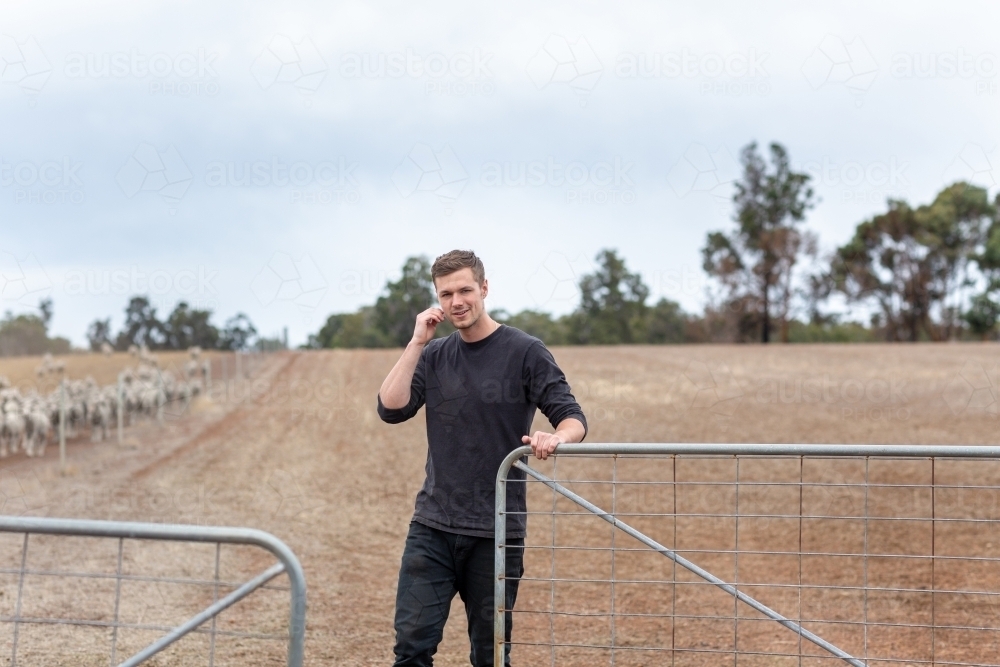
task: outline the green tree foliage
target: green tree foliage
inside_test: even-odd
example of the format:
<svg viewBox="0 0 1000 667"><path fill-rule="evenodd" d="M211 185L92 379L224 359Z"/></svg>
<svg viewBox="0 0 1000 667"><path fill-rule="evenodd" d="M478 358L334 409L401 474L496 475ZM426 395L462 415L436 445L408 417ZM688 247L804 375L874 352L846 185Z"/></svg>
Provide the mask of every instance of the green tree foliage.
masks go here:
<svg viewBox="0 0 1000 667"><path fill-rule="evenodd" d="M376 348L389 347L393 345L386 333L379 330L376 324L373 307L367 306L354 313L340 313L330 315L318 334L310 337L310 347L323 348ZM413 324L411 321L408 342L412 336L413 330Z"/></svg>
<svg viewBox="0 0 1000 667"><path fill-rule="evenodd" d="M219 336L218 347L225 350L240 351L249 349L253 340L258 333L248 316L241 312L229 318Z"/></svg>
<svg viewBox="0 0 1000 667"><path fill-rule="evenodd" d="M786 149L776 142L770 145L771 169L760 155L755 142L749 144L741 151L742 177L737 183L733 200L736 206L737 229L730 233L710 232L702 252L704 269L711 276L719 280L725 290L727 304L744 306L760 320L760 339L765 343L770 342L772 318L780 323L782 341L788 341L788 323L796 290L793 272L802 254L815 251L816 236L797 227L815 202L808 174L792 171Z"/></svg>
<svg viewBox="0 0 1000 667"><path fill-rule="evenodd" d="M318 333L309 337L308 348L358 348L405 347L412 337L416 318L419 313L439 303L430 276L430 261L424 256L411 256L404 261L399 280L387 282L384 291L373 306L366 306L353 313L337 313L330 315ZM435 337L447 336L455 330L446 320L436 327Z"/></svg>
<svg viewBox="0 0 1000 667"><path fill-rule="evenodd" d="M1000 292L1000 193L993 201L993 220L983 234L983 244L972 257L984 279L984 290L973 297L970 309L964 314L963 318L974 334L982 339L988 338L991 333L995 331L997 322L1000 317L1000 305L997 301L998 292Z"/></svg>
<svg viewBox="0 0 1000 667"><path fill-rule="evenodd" d="M578 281L582 299L579 308L569 318L568 342L582 344L624 344L645 342L647 310L646 301L649 295L649 289L643 282L640 275L627 270L624 259L611 249L604 249L596 255L598 267L594 273L585 275Z"/></svg>
<svg viewBox="0 0 1000 667"><path fill-rule="evenodd" d="M555 318L549 313L542 311L527 309L511 315L502 310L491 312L491 316L496 320L505 324L521 330L541 340L547 345L562 345L568 343L567 324L567 318Z"/></svg>
<svg viewBox="0 0 1000 667"><path fill-rule="evenodd" d="M430 275L430 262L424 255L406 258L399 280L387 282L385 289L386 293L378 298L375 304L372 323L379 334L384 336L389 344L404 348L413 336L414 324L417 315L437 303L436 294Z"/></svg>
<svg viewBox="0 0 1000 667"><path fill-rule="evenodd" d="M630 272L616 250L603 250L597 254L598 270L580 279L581 303L573 313L559 317L530 308L512 315L501 309L493 309L490 314L495 320L524 331L550 345L578 344L666 343L687 341L691 321L674 302L662 298L653 308L645 304L650 292L638 274ZM416 315L437 302L430 276L430 265L424 257L411 257L405 262L400 280L387 282L385 293L373 306L366 306L353 313L331 314L318 333L310 336L307 348L399 347L405 345L411 338ZM448 335L454 330L446 321L437 327L436 336Z"/></svg>
<svg viewBox="0 0 1000 667"><path fill-rule="evenodd" d="M219 347L220 331L210 322L212 311L191 308L187 302L180 301L163 324L162 328L164 335L164 345L165 349L185 350L195 345L207 349L213 349Z"/></svg>
<svg viewBox="0 0 1000 667"><path fill-rule="evenodd" d="M152 349L161 347L165 339L163 323L157 318L156 309L145 296L135 296L130 299L125 311L125 320L123 328L116 337L115 347L119 350L126 350L132 345L140 346L145 345Z"/></svg>
<svg viewBox="0 0 1000 667"><path fill-rule="evenodd" d="M112 344L112 330L109 317L104 319L95 319L89 326L86 334L91 351L101 351L102 345L106 343Z"/></svg>
<svg viewBox="0 0 1000 667"><path fill-rule="evenodd" d="M1000 304L992 298L990 292L996 289L995 285L992 290L988 290L973 297L970 307L963 315L963 319L968 325L971 333L985 341L995 329L1000 313Z"/></svg>
<svg viewBox="0 0 1000 667"><path fill-rule="evenodd" d="M47 331L53 315L53 302L51 298L45 298L39 301L39 315Z"/></svg>
<svg viewBox="0 0 1000 667"><path fill-rule="evenodd" d="M53 307L51 299L46 298L39 303L38 314L31 313L14 315L10 310L6 312L0 322L0 357L43 354L47 353L60 354L70 352L70 341L61 337L49 338L48 327L52 317Z"/></svg>
<svg viewBox="0 0 1000 667"><path fill-rule="evenodd" d="M678 303L662 298L653 307L648 309L646 331L646 342L655 344L674 343L681 343L687 341L690 335L688 331L688 319Z"/></svg>
<svg viewBox="0 0 1000 667"><path fill-rule="evenodd" d="M942 190L931 204L914 208L901 200L889 200L888 211L859 224L851 240L836 250L831 265L831 277L836 288L854 302L867 302L877 307L885 338L889 340L943 340L956 337L964 292L971 283L970 262L979 256L982 266L988 262L975 252L983 243L989 221L996 217L996 207L989 202L984 189L964 183L957 183Z"/></svg>
<svg viewBox="0 0 1000 667"><path fill-rule="evenodd" d="M87 337L92 350L99 350L102 342L113 340L115 349L125 350L132 345L145 345L152 349L183 350L196 346L207 349L245 350L250 348L257 332L249 318L241 312L227 320L222 330L212 323L213 311L206 309L193 308L185 301L179 301L164 322L158 318L156 309L146 296L132 296L125 310L125 320L121 332L112 337L110 319L97 319L88 327Z"/></svg>

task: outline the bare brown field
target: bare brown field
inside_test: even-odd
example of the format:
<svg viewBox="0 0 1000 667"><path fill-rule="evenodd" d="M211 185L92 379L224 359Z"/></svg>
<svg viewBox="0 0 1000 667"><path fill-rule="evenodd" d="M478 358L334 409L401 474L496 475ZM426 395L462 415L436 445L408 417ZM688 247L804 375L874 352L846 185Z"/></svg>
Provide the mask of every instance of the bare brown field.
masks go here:
<svg viewBox="0 0 1000 667"><path fill-rule="evenodd" d="M119 372L136 366L136 359L126 352L116 352L108 356L98 353L77 353L53 356L54 360L65 363L65 377L72 379L84 379L90 375L102 386L116 383ZM33 388L42 391L50 391L58 385L59 378L57 374L47 374L40 377L36 374L36 369L42 364L42 356L15 357L0 358L0 375L6 376L14 386L26 391ZM181 374L184 364L190 357L186 351L159 351L155 353L162 369ZM221 360L226 359L233 365L231 353L207 351L202 354L213 361L213 374L221 370Z"/></svg>
<svg viewBox="0 0 1000 667"><path fill-rule="evenodd" d="M286 540L303 562L309 586L307 665L391 665L393 603L398 562L427 452L422 417L398 426L383 425L374 413L375 394L397 351L334 351L271 354L252 382L217 383L209 400L164 425L140 424L123 447L81 441L69 447L70 474L60 475L54 447L43 460L10 459L0 464L0 493L4 513L255 526ZM922 664L933 650L939 664L980 661L996 652L1000 633L970 630L937 633L931 647L930 625L998 627L1000 611L994 597L928 591L1000 591L997 492L936 502L956 517L971 515L984 521L972 524L919 521L930 509L928 462L872 462L868 481L909 485L905 494L873 487L866 500L870 520L861 525L858 488L822 493L779 485L786 480L864 482L861 462L740 461L740 489L735 487L735 460L681 460L677 464L683 489L609 497L609 485L590 485L589 498L619 511L679 516L633 517L636 525L665 544L696 553L699 564L736 581L784 613L822 620L813 629L857 652L867 642L869 656L892 658L875 664ZM996 444L997 437L997 365L1000 348L985 344L948 345L736 346L558 348L553 351L590 419L589 442L770 442ZM799 664L794 660L752 655L756 651L797 651L795 637L742 611L736 626L732 598L707 589L654 553L623 552L615 556L616 579L654 579L678 583L632 585L524 583L518 608L546 610L554 596L558 608L603 614L614 600L621 644L686 648L678 654L617 651L615 664L714 665L733 660L733 641L745 652L737 664ZM110 620L115 586L102 580L27 578L24 613ZM20 665L107 664L108 631L24 626L17 660ZM122 587L121 621L164 625L182 620L212 599L210 591L134 583ZM212 577L212 549L126 543L123 563L130 573ZM82 540L63 542L38 538L28 555L35 568L114 572L116 545ZM563 552L529 549L526 577L605 578L611 564L608 552ZM282 628L288 604L280 591L267 591L222 614L219 628L265 632ZM215 665L281 665L282 646L272 641L219 639ZM592 517L561 517L555 544L607 546L611 538L607 525ZM607 620L567 616L552 622L559 639L570 643L600 643L610 638ZM464 615L457 600L436 665L468 665ZM940 465L935 480L1000 485L1000 465ZM674 461L619 461L618 480L671 482ZM151 665L207 664L207 637L188 638ZM256 551L223 551L224 578L261 571L270 563ZM609 461L562 461L557 472L561 479L611 475ZM549 616L518 616L515 641L549 641ZM729 519L739 502L740 514L835 511L840 520ZM811 551L879 554L864 566L857 556L735 555L734 546L745 552ZM608 663L607 653L560 650L559 666ZM0 574L0 617L11 615L17 578ZM20 552L20 537L0 537L0 568L14 567ZM531 518L529 544L552 545L549 518ZM518 665L549 664L550 651L516 647ZM116 376L118 360L93 356L90 374ZM134 630L118 636L127 649L154 638L155 632ZM550 511L552 494L532 486L531 510ZM856 588L866 578L869 586L895 589L863 600ZM10 623L0 623L0 638L10 646ZM926 565L933 551L941 562L932 573ZM801 664L832 664L829 659L806 657ZM675 612L677 625L651 615ZM19 373L0 359L0 375ZM857 628L867 614L867 639ZM980 558L948 561L949 554ZM618 535L617 547L635 547Z"/></svg>

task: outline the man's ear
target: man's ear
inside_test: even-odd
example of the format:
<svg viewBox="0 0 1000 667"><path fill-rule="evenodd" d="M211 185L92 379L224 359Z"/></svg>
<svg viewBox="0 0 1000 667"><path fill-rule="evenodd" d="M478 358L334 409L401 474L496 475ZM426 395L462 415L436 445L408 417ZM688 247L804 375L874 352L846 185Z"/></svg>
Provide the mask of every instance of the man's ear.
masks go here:
<svg viewBox="0 0 1000 667"><path fill-rule="evenodd" d="M487 295L488 291L488 283L487 279L484 278L481 289L483 294L484 299Z"/></svg>

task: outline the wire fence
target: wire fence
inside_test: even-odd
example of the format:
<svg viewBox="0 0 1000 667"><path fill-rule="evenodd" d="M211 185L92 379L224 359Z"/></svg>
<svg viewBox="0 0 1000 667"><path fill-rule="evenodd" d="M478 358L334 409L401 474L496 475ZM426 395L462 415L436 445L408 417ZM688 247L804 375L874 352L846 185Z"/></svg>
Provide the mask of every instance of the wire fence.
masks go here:
<svg viewBox="0 0 1000 667"><path fill-rule="evenodd" d="M500 469L497 486L497 600L503 601L507 486L526 483L528 532L524 549L524 571L513 610L496 607L496 665L502 653L506 610L513 621L512 662L536 665L917 665L996 666L1000 643L1000 447L933 447L821 445L607 445L561 445L558 456L524 465L525 447L512 454Z"/></svg>
<svg viewBox="0 0 1000 667"><path fill-rule="evenodd" d="M0 637L7 644L9 658L3 664L23 667L62 664L134 667L157 656L160 664L248 665L286 664L290 667L302 667L305 623L305 582L299 562L285 544L267 533L251 529L64 519L0 517L0 598ZM278 562L249 577L233 568L231 549L255 547L271 552ZM254 593L265 598L258 606L259 622L221 623L221 614ZM287 573L288 585L269 583Z"/></svg>

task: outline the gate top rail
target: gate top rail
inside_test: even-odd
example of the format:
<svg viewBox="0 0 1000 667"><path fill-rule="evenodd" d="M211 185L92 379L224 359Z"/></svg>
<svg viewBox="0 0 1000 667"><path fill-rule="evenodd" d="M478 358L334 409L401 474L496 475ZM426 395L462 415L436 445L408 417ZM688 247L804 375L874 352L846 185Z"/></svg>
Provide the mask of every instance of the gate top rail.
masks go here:
<svg viewBox="0 0 1000 667"><path fill-rule="evenodd" d="M553 455L706 455L729 456L737 455L756 456L806 456L853 457L864 456L887 457L929 457L1000 458L1000 446L986 445L917 445L895 444L878 445L862 444L791 444L689 443L568 443L559 445ZM506 472L516 460L531 453L531 446L522 446L511 452L500 467L500 473L506 476Z"/></svg>
<svg viewBox="0 0 1000 667"><path fill-rule="evenodd" d="M288 574L291 591L291 606L289 624L289 645L288 666L301 667L303 659L306 605L306 586L304 572L298 559L289 547L274 535L258 529L178 524L36 517L0 516L0 532L128 539L146 539L171 541L236 544L256 546L271 552L281 563L281 570Z"/></svg>

